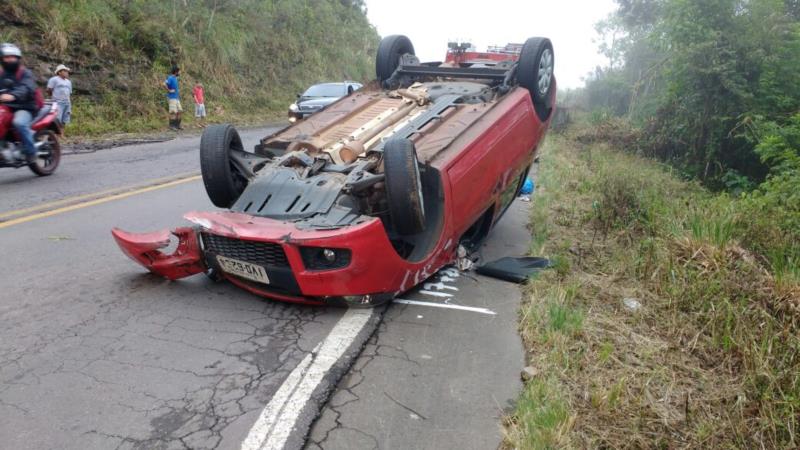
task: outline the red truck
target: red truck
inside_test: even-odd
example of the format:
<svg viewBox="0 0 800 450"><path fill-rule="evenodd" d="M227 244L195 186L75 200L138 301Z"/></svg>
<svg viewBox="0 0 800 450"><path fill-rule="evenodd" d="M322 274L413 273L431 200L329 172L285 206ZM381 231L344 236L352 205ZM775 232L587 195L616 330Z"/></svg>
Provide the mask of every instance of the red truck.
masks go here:
<svg viewBox="0 0 800 450"><path fill-rule="evenodd" d="M547 130L555 99L553 46L547 38L529 38L515 57L494 66L421 63L408 37L397 35L382 39L376 57L376 82L335 102L314 115L262 139L252 152L245 150L235 129L229 125L210 126L202 136L200 147L202 175L210 200L225 212L190 212L184 216L193 226L142 234L113 229L112 233L123 252L152 272L173 280L203 272L218 280L225 280L258 295L287 302L368 306L381 304L414 287L457 258L459 248L472 249L479 244L517 196ZM179 241L171 254L162 252L170 243L172 233Z"/></svg>

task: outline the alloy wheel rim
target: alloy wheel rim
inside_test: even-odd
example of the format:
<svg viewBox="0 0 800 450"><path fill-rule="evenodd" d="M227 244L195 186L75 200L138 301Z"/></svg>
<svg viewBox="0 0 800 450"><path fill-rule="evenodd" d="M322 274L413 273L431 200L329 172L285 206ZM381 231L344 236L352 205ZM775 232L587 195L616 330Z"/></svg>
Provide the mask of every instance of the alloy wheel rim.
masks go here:
<svg viewBox="0 0 800 450"><path fill-rule="evenodd" d="M554 59L551 51L549 48L544 50L539 61L538 74L538 85L539 93L543 95L547 94L550 88L552 82L553 66Z"/></svg>

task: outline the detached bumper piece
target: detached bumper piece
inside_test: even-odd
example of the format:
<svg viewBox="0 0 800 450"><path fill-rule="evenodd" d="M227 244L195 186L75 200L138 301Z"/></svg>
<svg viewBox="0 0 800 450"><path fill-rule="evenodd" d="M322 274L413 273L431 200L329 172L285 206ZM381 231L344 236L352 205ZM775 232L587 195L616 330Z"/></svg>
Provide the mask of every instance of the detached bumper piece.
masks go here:
<svg viewBox="0 0 800 450"><path fill-rule="evenodd" d="M207 269L199 243L196 230L191 227L176 228L172 233L165 230L149 233L130 233L116 228L112 230L112 234L122 251L129 257L147 269L151 272L169 279L174 280L205 272ZM161 251L170 245L171 234L178 238L178 244L172 254L167 254Z"/></svg>

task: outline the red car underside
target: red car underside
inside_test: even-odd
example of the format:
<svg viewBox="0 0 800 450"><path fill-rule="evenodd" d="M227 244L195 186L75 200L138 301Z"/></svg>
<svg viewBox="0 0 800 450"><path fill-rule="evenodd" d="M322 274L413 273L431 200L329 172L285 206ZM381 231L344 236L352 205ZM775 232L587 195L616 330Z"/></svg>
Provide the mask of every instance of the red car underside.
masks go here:
<svg viewBox="0 0 800 450"><path fill-rule="evenodd" d="M243 211L193 212L184 215L195 226L178 228L173 231L179 244L175 247L169 231L139 234L115 229L111 232L124 253L153 273L173 280L204 272L226 279L235 285L258 295L282 301L311 304L375 305L389 300L421 283L445 265L454 262L459 242L467 234L488 232L514 197L517 186L523 180L549 125L538 119L528 90L517 88L490 102L454 104L413 137L419 162L426 166L425 190L426 228L420 235L398 241L398 236L386 228L383 218L376 215L362 215L348 224L334 227L268 217L247 211L251 202ZM401 100L388 97L385 92L364 90L345 98L313 116L262 140L267 148L280 144L289 146L308 141L337 141L380 114L391 117L385 110L401 106ZM243 262L265 272L268 279L260 282L221 268L227 259ZM321 267L308 259L308 251L324 252L325 248L348 257L341 265ZM411 243L413 250L402 246Z"/></svg>
<svg viewBox="0 0 800 450"><path fill-rule="evenodd" d="M111 232L125 254L155 274L173 280L208 271L214 264L212 249L203 244L204 236L212 235L255 246L266 244L285 256L286 267L268 266L268 275L273 284L261 284L220 271L220 275L235 285L258 295L289 302L319 305L340 301L351 304L373 304L388 300L425 280L438 268L452 260L456 248L448 248L433 259L417 264L410 263L399 256L393 248L380 219L374 218L363 223L337 230L300 230L290 223L233 212L190 212L183 217L198 226L177 228L172 233L179 241L172 255L161 251L170 245L171 237L167 230L151 233L129 233L116 228ZM300 251L301 247L343 249L351 250L351 257L347 267L331 270L311 270L306 267ZM205 237L208 242L220 239Z"/></svg>

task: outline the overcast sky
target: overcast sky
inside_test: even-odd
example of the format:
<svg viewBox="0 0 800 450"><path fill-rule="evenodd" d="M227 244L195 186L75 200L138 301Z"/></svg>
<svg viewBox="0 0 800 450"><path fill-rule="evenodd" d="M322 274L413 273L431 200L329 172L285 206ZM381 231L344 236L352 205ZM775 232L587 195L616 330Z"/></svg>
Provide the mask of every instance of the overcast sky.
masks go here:
<svg viewBox="0 0 800 450"><path fill-rule="evenodd" d="M523 42L527 37L541 36L548 37L553 41L556 58L556 73L560 87L574 88L583 85L582 78L596 66L605 64L605 59L598 54L594 24L608 15L615 7L613 0L485 0L481 1L449 0L366 0L369 20L375 25L380 35L404 34L410 37L417 55L424 61L444 60L448 41L460 39L475 44L479 50L484 50L489 45L503 45L510 42Z"/></svg>

